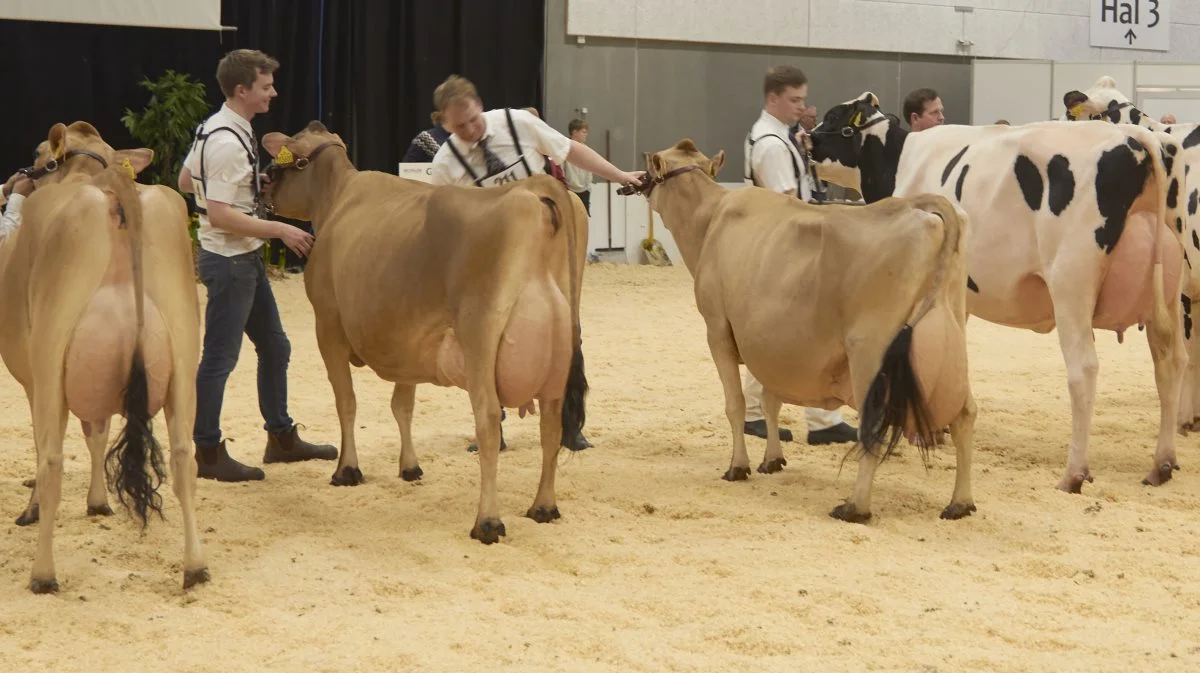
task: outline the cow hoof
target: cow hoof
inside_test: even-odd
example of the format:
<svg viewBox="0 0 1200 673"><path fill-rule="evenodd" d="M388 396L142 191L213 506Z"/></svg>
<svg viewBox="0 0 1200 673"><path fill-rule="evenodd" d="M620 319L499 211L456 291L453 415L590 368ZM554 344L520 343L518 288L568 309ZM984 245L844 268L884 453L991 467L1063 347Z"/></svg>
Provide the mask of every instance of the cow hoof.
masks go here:
<svg viewBox="0 0 1200 673"><path fill-rule="evenodd" d="M782 471L783 468L787 463L786 459L782 457L769 461L765 461L758 466L757 471L764 474L770 474Z"/></svg>
<svg viewBox="0 0 1200 673"><path fill-rule="evenodd" d="M37 504L34 504L33 506L24 512L16 519L15 523L19 526L27 526L35 524L39 521L39 508Z"/></svg>
<svg viewBox="0 0 1200 673"><path fill-rule="evenodd" d="M1068 493L1077 494L1081 494L1082 490L1082 484L1085 482L1090 483L1094 482L1094 478L1090 475L1090 471L1086 468L1079 474L1064 476L1057 486L1058 489Z"/></svg>
<svg viewBox="0 0 1200 673"><path fill-rule="evenodd" d="M87 516L111 516L115 513L107 503L99 505L89 505L87 509Z"/></svg>
<svg viewBox="0 0 1200 673"><path fill-rule="evenodd" d="M401 470L400 475L404 481L409 482L420 480L423 475L423 470L418 466L415 467Z"/></svg>
<svg viewBox="0 0 1200 673"><path fill-rule="evenodd" d="M731 467L723 476L722 478L727 481L740 481L747 480L750 475L750 471L749 467Z"/></svg>
<svg viewBox="0 0 1200 673"><path fill-rule="evenodd" d="M345 466L336 471L331 480L331 484L335 486L356 486L364 483L364 478L360 468L349 466Z"/></svg>
<svg viewBox="0 0 1200 673"><path fill-rule="evenodd" d="M869 520L872 516L870 512L860 513L854 505L847 502L836 507L828 514L833 518L850 523L864 523Z"/></svg>
<svg viewBox="0 0 1200 673"><path fill-rule="evenodd" d="M548 508L543 506L535 508L531 507L525 515L538 523L548 523L561 517L559 510L556 506Z"/></svg>
<svg viewBox="0 0 1200 673"><path fill-rule="evenodd" d="M477 523L470 533L470 537L479 541L486 545L498 542L499 538L506 535L505 526L500 520L496 519L485 520L481 523Z"/></svg>
<svg viewBox="0 0 1200 673"><path fill-rule="evenodd" d="M1177 463L1164 463L1151 471L1147 477L1142 480L1142 485L1156 486L1160 486L1171 480L1174 470L1180 469Z"/></svg>
<svg viewBox="0 0 1200 673"><path fill-rule="evenodd" d="M35 594L48 594L57 593L59 589L58 581L53 577L49 579L33 579L30 584L30 590Z"/></svg>
<svg viewBox="0 0 1200 673"><path fill-rule="evenodd" d="M32 478L23 481L22 484L25 487L30 489L35 488L36 484L36 478Z"/></svg>
<svg viewBox="0 0 1200 673"><path fill-rule="evenodd" d="M185 571L184 576L183 587L185 590L197 585L210 582L211 578L208 568L199 568L197 569Z"/></svg>
<svg viewBox="0 0 1200 673"><path fill-rule="evenodd" d="M965 518L977 510L975 504L971 503L951 503L940 514L940 519L955 520Z"/></svg>

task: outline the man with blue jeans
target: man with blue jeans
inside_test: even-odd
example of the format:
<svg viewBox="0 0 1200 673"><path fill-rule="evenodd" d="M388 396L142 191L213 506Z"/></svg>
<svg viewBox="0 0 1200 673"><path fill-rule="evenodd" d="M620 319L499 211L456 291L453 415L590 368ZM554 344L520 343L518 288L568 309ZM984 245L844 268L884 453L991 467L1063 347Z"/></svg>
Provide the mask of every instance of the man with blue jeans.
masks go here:
<svg viewBox="0 0 1200 673"><path fill-rule="evenodd" d="M314 445L300 439L287 409L287 373L291 345L284 331L271 286L267 280L262 248L267 239L279 238L300 257L308 254L314 238L296 226L257 218L261 185L254 134L250 122L254 115L266 112L274 95L273 74L279 63L260 51L240 49L229 53L218 63L217 80L226 99L220 110L202 124L178 178L181 191L194 193L200 218L198 274L208 290L203 351L197 375L197 411L194 432L199 477L226 481L262 480L265 472L238 462L228 454L219 424L226 382L239 359L243 332L254 343L258 358L258 400L268 435L263 463L337 459L337 449L329 445Z"/></svg>

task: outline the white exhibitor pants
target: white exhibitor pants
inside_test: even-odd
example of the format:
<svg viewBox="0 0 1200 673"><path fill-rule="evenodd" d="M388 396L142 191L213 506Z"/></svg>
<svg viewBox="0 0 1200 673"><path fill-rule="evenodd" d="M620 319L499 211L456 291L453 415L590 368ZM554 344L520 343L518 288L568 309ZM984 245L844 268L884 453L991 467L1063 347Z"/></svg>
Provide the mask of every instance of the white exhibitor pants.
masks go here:
<svg viewBox="0 0 1200 673"><path fill-rule="evenodd" d="M743 375L743 389L746 405L746 412L745 421L750 422L764 419L761 404L761 399L763 387L746 368ZM823 430L845 422L839 410L828 410L805 407L805 415L809 432L813 432Z"/></svg>

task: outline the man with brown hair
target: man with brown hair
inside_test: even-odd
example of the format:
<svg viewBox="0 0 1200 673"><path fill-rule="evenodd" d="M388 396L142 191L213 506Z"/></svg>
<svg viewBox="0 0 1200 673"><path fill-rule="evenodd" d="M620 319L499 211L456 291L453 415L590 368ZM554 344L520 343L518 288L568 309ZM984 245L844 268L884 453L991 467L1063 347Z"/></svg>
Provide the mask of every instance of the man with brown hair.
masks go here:
<svg viewBox="0 0 1200 673"><path fill-rule="evenodd" d="M792 127L797 127L796 134L802 133L799 123L805 115L808 84L806 75L797 67L782 65L769 68L763 79L764 106L760 115L747 136L744 146L744 181L748 184L787 194L808 202L813 193L807 158L793 139ZM808 428L807 442L813 445L857 441L857 430L845 423L839 412L807 407L805 411ZM766 438L767 431L762 406L763 387L747 368L743 377L743 393L746 403L744 434ZM790 429L779 427L780 441L793 441L793 435Z"/></svg>
<svg viewBox="0 0 1200 673"><path fill-rule="evenodd" d="M944 124L944 106L937 92L930 88L919 88L909 93L903 104L904 121L908 122L913 132L918 132L935 126Z"/></svg>
<svg viewBox="0 0 1200 673"><path fill-rule="evenodd" d="M262 480L264 471L238 462L228 454L219 424L226 382L239 359L243 332L254 343L258 358L258 400L268 435L263 463L337 458L337 449L329 445L313 445L301 439L287 409L287 373L291 345L284 331L273 292L266 276L261 249L266 239L279 238L299 256L307 255L313 243L313 236L287 223L266 220L260 205L261 183L252 118L267 111L275 95L273 74L279 62L258 50L239 49L226 54L218 64L216 78L226 99L221 108L201 125L177 181L182 192L193 192L200 218L198 271L207 291L203 353L197 376L197 410L194 434L199 477L227 481Z"/></svg>

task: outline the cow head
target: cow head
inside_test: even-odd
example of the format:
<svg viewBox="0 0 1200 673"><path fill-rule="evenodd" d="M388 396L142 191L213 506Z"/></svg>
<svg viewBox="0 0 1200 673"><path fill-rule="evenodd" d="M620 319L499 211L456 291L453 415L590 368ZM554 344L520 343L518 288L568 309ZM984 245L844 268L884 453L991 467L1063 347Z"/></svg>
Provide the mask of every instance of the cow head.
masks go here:
<svg viewBox="0 0 1200 673"><path fill-rule="evenodd" d="M33 179L36 186L60 182L70 176L77 175L89 177L98 173L111 165L122 165L133 179L152 162L154 155L153 149L143 148L116 151L104 141L95 127L85 121L77 121L68 126L58 122L50 128L47 139L39 143L35 151L33 165L20 170Z"/></svg>
<svg viewBox="0 0 1200 673"><path fill-rule="evenodd" d="M262 140L262 145L273 159L267 170L269 182L264 191L264 197L272 210L282 216L311 221L313 207L328 197L327 187L330 183L331 173L328 169L339 156L346 160L344 141L337 134L330 132L321 122L313 120L300 132L293 136L277 132L267 133ZM340 148L341 152L325 152L332 148Z"/></svg>
<svg viewBox="0 0 1200 673"><path fill-rule="evenodd" d="M872 200L865 192L864 183L874 181L874 173L889 170L894 174L895 166L876 165L884 157L883 148L890 144L897 144L892 153L897 161L906 131L900 127L898 117L881 112L878 98L868 90L855 99L832 107L827 111L822 120L810 133L812 144L812 156L820 179L860 191L868 201Z"/></svg>
<svg viewBox="0 0 1200 673"><path fill-rule="evenodd" d="M1074 90L1064 94L1063 101L1066 110L1065 119L1070 121L1085 120L1104 120L1113 123L1125 123L1141 125L1156 131L1163 130L1163 125L1133 106L1129 98L1116 88L1115 80L1110 76L1103 76L1090 88L1083 92Z"/></svg>
<svg viewBox="0 0 1200 673"><path fill-rule="evenodd" d="M658 152L648 153L646 158L647 170L644 183L635 190L645 194L649 200L651 208L658 212L657 196L654 192L654 187L687 172L700 171L713 180L723 165L725 157L723 149L710 159L701 152L690 138L684 138L670 148Z"/></svg>

